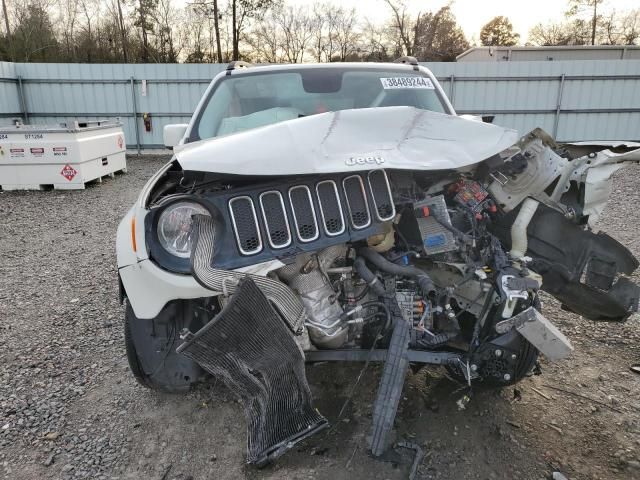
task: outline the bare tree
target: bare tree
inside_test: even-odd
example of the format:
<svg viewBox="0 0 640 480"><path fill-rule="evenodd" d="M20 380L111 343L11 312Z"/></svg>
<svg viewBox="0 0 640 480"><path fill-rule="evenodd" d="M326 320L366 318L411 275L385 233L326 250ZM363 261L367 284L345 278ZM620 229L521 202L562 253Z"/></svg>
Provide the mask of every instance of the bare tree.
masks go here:
<svg viewBox="0 0 640 480"><path fill-rule="evenodd" d="M83 14L85 22L83 26L83 30L85 42L84 54L86 55L86 61L90 63L95 60L93 56L95 44L94 37L94 26L93 21L96 15L99 15L99 3L92 0L80 0L80 5L81 13Z"/></svg>
<svg viewBox="0 0 640 480"><path fill-rule="evenodd" d="M253 51L254 60L258 62L273 63L280 63L285 61L282 47L285 41L279 20L274 12L269 12L261 21L257 23L247 40Z"/></svg>
<svg viewBox="0 0 640 480"><path fill-rule="evenodd" d="M596 35L599 23L602 17L599 13L599 8L606 0L569 0L568 4L569 7L565 15L569 18L581 19L579 18L586 14L589 18L589 22L591 26L591 45L596 45Z"/></svg>
<svg viewBox="0 0 640 480"><path fill-rule="evenodd" d="M408 13L405 0L385 0L385 1L392 11L394 25L399 37L400 42L404 49L406 55L414 55L414 46L416 41L417 31L417 27L420 21L421 14L419 12L415 21L414 21Z"/></svg>
<svg viewBox="0 0 640 480"><path fill-rule="evenodd" d="M281 4L280 0L230 0L231 20L232 60L239 60L240 56L240 42L241 38L249 20L255 18L261 18L268 9L273 7L277 7Z"/></svg>
<svg viewBox="0 0 640 480"><path fill-rule="evenodd" d="M635 9L626 13L622 18L619 23L621 43L625 45L632 45L637 43L640 39L640 9Z"/></svg>
<svg viewBox="0 0 640 480"><path fill-rule="evenodd" d="M174 25L179 24L180 20L178 17L178 13L171 3L171 0L158 0L157 6L155 10L150 13L156 25L155 34L155 41L156 61L164 63L175 63L178 59L179 50L174 41Z"/></svg>
<svg viewBox="0 0 640 480"><path fill-rule="evenodd" d="M129 62L127 46L127 38L123 16L122 9L122 0L116 0L117 5L118 19L118 25L121 39L121 43L124 61L125 63Z"/></svg>
<svg viewBox="0 0 640 480"><path fill-rule="evenodd" d="M76 52L77 48L76 27L78 23L79 5L79 0L58 0L56 8L58 14L54 23L58 26L58 33L61 38L61 45L64 49L64 57L66 61L77 61Z"/></svg>
<svg viewBox="0 0 640 480"><path fill-rule="evenodd" d="M346 10L340 7L337 12L336 19L335 39L338 49L340 61L346 61L349 56L356 51L358 45L357 45L360 35L356 29L357 25L357 19L355 9Z"/></svg>
<svg viewBox="0 0 640 480"><path fill-rule="evenodd" d="M599 31L600 43L604 43L612 45L633 45L640 37L640 9L635 9L621 14L615 11L611 11L601 19Z"/></svg>
<svg viewBox="0 0 640 480"><path fill-rule="evenodd" d="M567 34L567 29L565 25L561 23L552 23L546 24L538 23L529 31L528 40L532 45L547 46L567 45L570 40Z"/></svg>
<svg viewBox="0 0 640 480"><path fill-rule="evenodd" d="M386 61L390 60L389 54L393 48L388 39L387 30L384 26L373 23L369 19L365 19L361 29L360 40L360 53L363 60L372 61Z"/></svg>
<svg viewBox="0 0 640 480"><path fill-rule="evenodd" d="M312 53L316 62L322 62L323 47L325 38L325 31L327 23L325 14L326 4L314 3L313 7L312 18L313 22L312 45L311 47Z"/></svg>
<svg viewBox="0 0 640 480"><path fill-rule="evenodd" d="M10 57L12 59L11 31L10 27L8 11L6 3L6 0L2 0L2 7L4 19L6 33L6 37L8 44L8 49Z"/></svg>
<svg viewBox="0 0 640 480"><path fill-rule="evenodd" d="M296 8L290 6L274 12L278 21L279 26L283 32L283 43L282 47L284 51L286 59L290 62L295 63L300 63L304 61L304 55L312 40L314 24L313 20L306 9L300 7Z"/></svg>
<svg viewBox="0 0 640 480"><path fill-rule="evenodd" d="M207 33L206 22L210 20L196 12L194 8L186 8L184 14L184 18L181 31L182 37L181 41L184 49L187 52L185 56L184 61L188 63L204 63L212 60L212 55L208 55L204 46L210 44L207 38Z"/></svg>
<svg viewBox="0 0 640 480"><path fill-rule="evenodd" d="M223 63L223 54L221 45L220 24L221 14L219 8L218 0L209 0L205 1L196 1L191 4L196 12L204 16L208 19L213 21L214 32L216 47L216 54L218 63Z"/></svg>

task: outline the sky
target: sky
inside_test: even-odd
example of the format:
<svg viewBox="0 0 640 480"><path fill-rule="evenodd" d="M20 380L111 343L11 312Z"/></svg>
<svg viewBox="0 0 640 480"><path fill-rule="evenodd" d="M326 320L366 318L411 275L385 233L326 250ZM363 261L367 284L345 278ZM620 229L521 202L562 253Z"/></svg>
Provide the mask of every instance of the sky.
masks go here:
<svg viewBox="0 0 640 480"><path fill-rule="evenodd" d="M507 16L511 20L515 31L521 35L521 43L526 42L528 30L536 24L562 20L566 9L567 0L537 0L533 1L513 0L454 0L452 7L453 12L469 40L478 40L481 27L497 15ZM348 7L354 7L361 16L377 22L386 20L390 14L390 10L383 0L326 0L332 3ZM436 10L447 4L448 0L406 0L411 12L416 13L423 11ZM612 10L621 11L640 7L640 0L607 0L603 7L607 11ZM316 0L287 0L287 3L297 5L312 4Z"/></svg>

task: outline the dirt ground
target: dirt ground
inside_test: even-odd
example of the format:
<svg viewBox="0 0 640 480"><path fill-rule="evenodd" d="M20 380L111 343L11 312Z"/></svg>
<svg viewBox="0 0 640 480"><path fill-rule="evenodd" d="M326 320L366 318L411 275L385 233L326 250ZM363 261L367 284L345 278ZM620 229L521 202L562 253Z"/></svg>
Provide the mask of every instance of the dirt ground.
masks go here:
<svg viewBox="0 0 640 480"><path fill-rule="evenodd" d="M405 451L395 463L375 461L367 454L366 439L381 366L369 367L346 414L333 428L297 446L274 465L261 470L245 465L245 423L241 407L221 384L202 385L189 395L161 395L138 385L129 373L123 345L123 307L119 306L114 247L116 227L148 177L162 164L158 157L129 158L129 172L79 192L0 192L0 478L16 480L71 478L176 480L180 479L405 479L413 456ZM640 479L640 376L630 371L631 364L640 362L640 320L637 314L624 324L593 323L561 310L555 301L546 297L543 310L574 343L572 358L554 365L542 360L542 375L528 378L512 389L476 392L465 410L460 411L455 403L464 393L437 368L410 373L396 421L396 438L418 443L427 452L416 477L423 479L549 479L556 470L570 479ZM619 173L601 227L640 255L638 166ZM333 423L361 368L361 364L318 364L306 369L318 409Z"/></svg>

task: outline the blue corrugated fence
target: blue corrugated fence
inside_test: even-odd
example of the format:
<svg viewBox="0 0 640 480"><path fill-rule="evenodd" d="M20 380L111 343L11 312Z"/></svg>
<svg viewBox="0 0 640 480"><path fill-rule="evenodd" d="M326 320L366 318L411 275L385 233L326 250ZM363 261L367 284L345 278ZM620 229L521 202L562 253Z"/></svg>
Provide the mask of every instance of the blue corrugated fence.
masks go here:
<svg viewBox="0 0 640 480"><path fill-rule="evenodd" d="M601 61L425 63L437 76L458 112L495 115L494 123L517 129L522 133L539 126L563 141L596 140L640 140L640 61ZM163 126L170 123L186 123L210 80L226 66L215 64L13 64L0 62L0 123L7 124L18 118L28 123L53 124L62 122L118 118L123 122L129 148L161 148ZM142 115L148 112L153 120L151 132L145 131Z"/></svg>

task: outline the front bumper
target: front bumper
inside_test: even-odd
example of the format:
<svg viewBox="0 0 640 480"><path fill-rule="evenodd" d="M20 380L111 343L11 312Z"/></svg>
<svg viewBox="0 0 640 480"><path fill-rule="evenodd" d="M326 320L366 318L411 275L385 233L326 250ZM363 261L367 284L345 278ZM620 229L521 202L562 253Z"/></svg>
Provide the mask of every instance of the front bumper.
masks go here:
<svg viewBox="0 0 640 480"><path fill-rule="evenodd" d="M169 301L177 299L191 299L214 296L218 294L203 287L190 275L179 275L168 272L160 268L148 259L119 269L119 274L129 302L137 318L144 319L155 318Z"/></svg>

